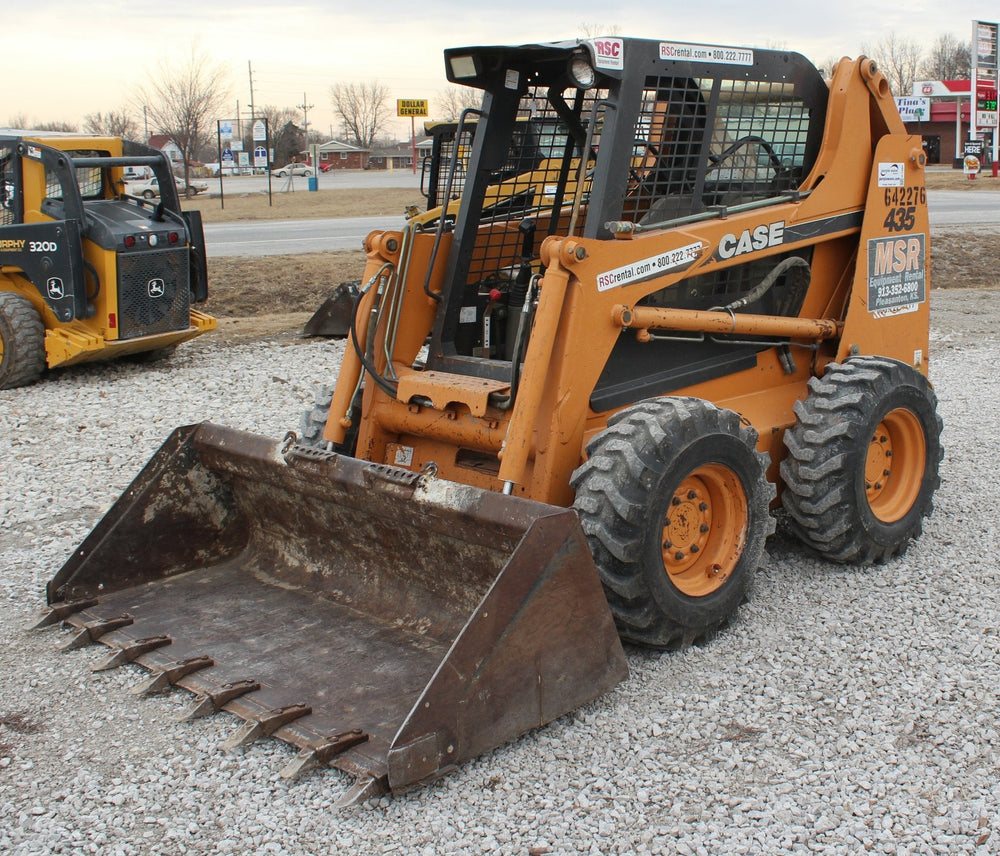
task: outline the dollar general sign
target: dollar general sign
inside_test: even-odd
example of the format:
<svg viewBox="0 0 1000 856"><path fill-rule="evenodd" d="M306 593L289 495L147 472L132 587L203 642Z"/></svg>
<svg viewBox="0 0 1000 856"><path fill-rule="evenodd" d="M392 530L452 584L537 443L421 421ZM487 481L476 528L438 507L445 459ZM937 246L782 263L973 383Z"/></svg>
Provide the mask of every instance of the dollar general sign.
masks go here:
<svg viewBox="0 0 1000 856"><path fill-rule="evenodd" d="M428 101L425 99L399 99L397 102L397 115L400 117L428 117Z"/></svg>

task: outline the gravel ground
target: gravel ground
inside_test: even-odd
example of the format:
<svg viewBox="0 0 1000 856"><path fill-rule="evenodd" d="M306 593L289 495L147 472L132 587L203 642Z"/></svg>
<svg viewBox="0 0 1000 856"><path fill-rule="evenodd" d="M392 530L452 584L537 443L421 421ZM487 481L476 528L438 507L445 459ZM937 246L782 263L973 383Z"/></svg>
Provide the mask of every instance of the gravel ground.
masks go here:
<svg viewBox="0 0 1000 856"><path fill-rule="evenodd" d="M924 535L904 557L876 569L841 568L815 560L780 533L770 540L754 596L732 627L705 646L670 655L629 650L631 677L604 698L462 768L426 789L341 812L330 808L351 782L333 769L287 784L275 776L293 752L278 741L264 741L236 754L218 748L239 723L227 713L185 724L173 720L191 697L181 690L139 701L126 691L143 673L136 666L93 675L87 667L104 655L102 645L62 654L55 651L66 630L26 633L23 628L43 605L43 586L174 427L205 419L274 436L294 427L315 381L332 375L340 351L326 342L263 341L224 346L207 338L181 348L166 364L88 366L57 373L30 389L0 392L0 556L0 853L11 854L436 854L567 854L1000 853L1000 587L998 523L985 509L1000 507L1000 405L994 383L1000 345L988 314L996 294L935 291L931 372L945 425L942 485Z"/></svg>

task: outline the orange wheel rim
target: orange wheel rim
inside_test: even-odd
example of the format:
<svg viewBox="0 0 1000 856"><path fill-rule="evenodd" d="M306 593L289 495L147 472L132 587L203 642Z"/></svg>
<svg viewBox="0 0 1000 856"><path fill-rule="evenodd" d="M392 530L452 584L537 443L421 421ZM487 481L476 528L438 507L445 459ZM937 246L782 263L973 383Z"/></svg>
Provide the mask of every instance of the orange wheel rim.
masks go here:
<svg viewBox="0 0 1000 856"><path fill-rule="evenodd" d="M865 469L865 492L871 510L879 520L885 523L896 522L905 516L913 506L920 492L926 461L926 440L919 420L911 410L899 408L888 413L876 428L870 442Z"/></svg>
<svg viewBox="0 0 1000 856"><path fill-rule="evenodd" d="M669 579L680 592L690 597L701 597L717 591L732 575L745 547L748 529L748 503L742 484L731 468L713 463L699 467L685 478L674 493L665 515L662 537L662 555L664 567Z"/></svg>

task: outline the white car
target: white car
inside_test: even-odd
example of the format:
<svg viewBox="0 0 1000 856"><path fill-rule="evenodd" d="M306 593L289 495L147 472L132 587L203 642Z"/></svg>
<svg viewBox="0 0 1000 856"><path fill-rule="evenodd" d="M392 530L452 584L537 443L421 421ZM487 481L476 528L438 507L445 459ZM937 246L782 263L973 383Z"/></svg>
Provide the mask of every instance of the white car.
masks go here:
<svg viewBox="0 0 1000 856"><path fill-rule="evenodd" d="M183 197L185 194L185 187L187 186L190 190L191 195L197 195L197 194L208 191L208 182L192 181L186 185L184 179L175 177L175 182L177 186L178 193Z"/></svg>
<svg viewBox="0 0 1000 856"><path fill-rule="evenodd" d="M311 177L313 173L312 167L307 164L301 163L292 163L272 171L272 174L279 177L284 177L290 175L297 175Z"/></svg>
<svg viewBox="0 0 1000 856"><path fill-rule="evenodd" d="M159 196L159 190L158 179L154 178L134 181L128 181L126 184L126 192L133 196L140 196L147 199L152 199Z"/></svg>
<svg viewBox="0 0 1000 856"><path fill-rule="evenodd" d="M152 199L160 196L159 184L156 176L146 180L127 182L126 187L127 192L134 196L141 196L146 199ZM191 181L190 186L191 196L208 190L208 183ZM186 185L184 179L175 177L175 181L179 195L184 196Z"/></svg>

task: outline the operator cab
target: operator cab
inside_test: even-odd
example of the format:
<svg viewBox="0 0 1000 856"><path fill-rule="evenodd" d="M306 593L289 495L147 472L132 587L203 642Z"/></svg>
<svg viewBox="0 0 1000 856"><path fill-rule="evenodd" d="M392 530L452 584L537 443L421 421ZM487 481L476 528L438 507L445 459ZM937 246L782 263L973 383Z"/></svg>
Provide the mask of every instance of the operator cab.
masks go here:
<svg viewBox="0 0 1000 856"><path fill-rule="evenodd" d="M611 239L606 223L625 220L650 228L794 191L808 174L821 146L828 89L820 73L803 57L789 52L729 48L722 58L696 46L637 39L611 38L514 47L480 47L445 51L450 81L484 89L483 109L457 133L475 131L470 153L463 161L464 192L457 220L442 227L454 231L442 300L429 351L428 368L501 379L509 374L518 315L533 276L541 272L538 250L546 236L575 234L586 238ZM745 295L768 271L739 265L648 295L647 305L708 309ZM797 274L782 277L768 296L767 312L797 313L804 288ZM763 305L751 305L746 311L765 311Z"/></svg>

